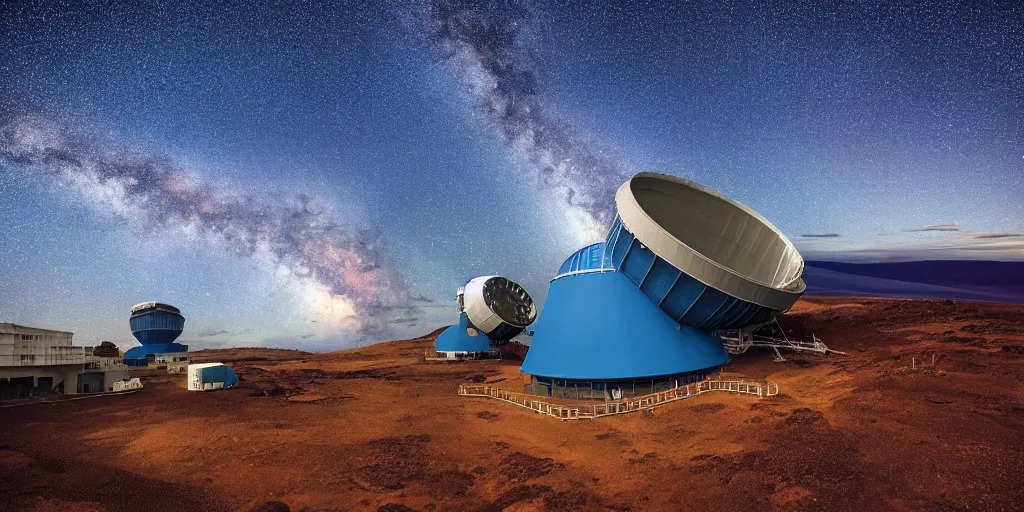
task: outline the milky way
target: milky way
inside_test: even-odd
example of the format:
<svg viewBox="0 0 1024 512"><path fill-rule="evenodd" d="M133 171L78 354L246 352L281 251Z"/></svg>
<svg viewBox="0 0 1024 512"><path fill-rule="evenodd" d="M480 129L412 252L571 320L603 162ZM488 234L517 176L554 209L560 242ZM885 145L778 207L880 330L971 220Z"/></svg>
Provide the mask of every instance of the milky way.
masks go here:
<svg viewBox="0 0 1024 512"><path fill-rule="evenodd" d="M479 111L492 123L507 143L525 156L546 185L558 191L570 209L583 214L584 228L597 231L607 229L614 212L614 192L629 173L585 140L567 123L550 115L538 97L538 74L521 40L522 31L531 21L531 12L527 4L517 1L434 0L426 4L424 18L430 40L440 56L454 63L469 86Z"/></svg>
<svg viewBox="0 0 1024 512"><path fill-rule="evenodd" d="M335 315L348 316L346 325L368 335L380 333L388 312L407 303L407 293L375 232L346 225L317 210L309 196L300 195L284 202L266 201L206 184L164 156L101 148L73 134L59 123L41 116L0 112L0 163L36 175L46 181L70 187L97 206L156 235L171 235L198 241L259 262L276 272L283 270L288 278L305 286L315 306L332 308Z"/></svg>
<svg viewBox="0 0 1024 512"><path fill-rule="evenodd" d="M6 2L0 9L0 110L42 115L7 117L4 155L0 163L0 320L74 331L76 342L135 344L123 316L133 301L156 300L179 305L188 318L182 339L197 347L259 344L330 348L421 334L456 320L452 292L474 275L504 274L522 283L543 309L550 280L566 257L609 227L615 188L635 171L650 170L692 179L752 207L793 239L806 259L861 262L953 258L1022 260L1024 250L1024 2L602 2L410 0L377 2L95 2Z"/></svg>

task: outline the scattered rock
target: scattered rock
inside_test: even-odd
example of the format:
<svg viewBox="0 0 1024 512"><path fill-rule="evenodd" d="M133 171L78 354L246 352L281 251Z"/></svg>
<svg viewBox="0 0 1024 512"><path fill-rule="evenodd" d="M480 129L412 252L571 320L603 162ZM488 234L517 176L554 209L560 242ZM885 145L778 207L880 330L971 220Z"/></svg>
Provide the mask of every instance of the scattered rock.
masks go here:
<svg viewBox="0 0 1024 512"><path fill-rule="evenodd" d="M403 489L408 482L424 479L427 457L425 446L431 439L428 434L402 436L374 440L369 443L374 452L374 462L360 469L359 476L368 483L374 486L392 490Z"/></svg>
<svg viewBox="0 0 1024 512"><path fill-rule="evenodd" d="M283 376L288 378L346 380L353 379L401 380L400 378L392 372L376 369L369 369L349 371L327 371L316 368L305 368L296 370L283 370L278 372Z"/></svg>
<svg viewBox="0 0 1024 512"><path fill-rule="evenodd" d="M475 477L471 474L453 470L439 473L430 476L431 487L439 492L439 497L451 496L454 497L463 497L474 483Z"/></svg>
<svg viewBox="0 0 1024 512"><path fill-rule="evenodd" d="M551 487L546 485L519 485L507 491L498 497L487 510L503 510L516 503L533 500L545 496L550 495L553 491Z"/></svg>
<svg viewBox="0 0 1024 512"><path fill-rule="evenodd" d="M253 389L247 396L254 397L267 397L286 398L292 395L300 394L305 391L305 388L296 386L292 387L285 387L280 385L275 382L260 382L248 381L236 387L244 389Z"/></svg>
<svg viewBox="0 0 1024 512"><path fill-rule="evenodd" d="M256 506L250 509L250 512L290 512L290 507L286 504L280 501L269 501Z"/></svg>
<svg viewBox="0 0 1024 512"><path fill-rule="evenodd" d="M297 371L303 376L310 378L314 378L323 379L327 378L327 374L323 370L319 369L301 369Z"/></svg>
<svg viewBox="0 0 1024 512"><path fill-rule="evenodd" d="M635 464L646 464L653 461L657 459L657 454L654 452L650 452L639 458L630 458L628 463Z"/></svg>
<svg viewBox="0 0 1024 512"><path fill-rule="evenodd" d="M726 462L723 458L719 456L711 454L702 454L691 458L691 461L701 463L690 467L690 472L695 474L700 473L706 473Z"/></svg>
<svg viewBox="0 0 1024 512"><path fill-rule="evenodd" d="M720 462L724 460L720 457L712 454L703 454L692 457L690 460L693 461L709 461Z"/></svg>
<svg viewBox="0 0 1024 512"><path fill-rule="evenodd" d="M502 474L514 481L523 482L548 474L554 465L554 460L550 458L538 458L519 452L515 452L505 457L499 464Z"/></svg>
<svg viewBox="0 0 1024 512"><path fill-rule="evenodd" d="M984 339L979 337L960 336L951 334L945 334L940 337L938 341L944 343L953 343L970 345L984 344Z"/></svg>
<svg viewBox="0 0 1024 512"><path fill-rule="evenodd" d="M377 508L377 512L416 512L416 510L401 504L389 503Z"/></svg>
<svg viewBox="0 0 1024 512"><path fill-rule="evenodd" d="M771 416L780 417L788 416L788 413L775 410L775 408L778 404L774 402L756 402L748 406L751 411L762 411ZM777 395L781 397L785 395Z"/></svg>
<svg viewBox="0 0 1024 512"><path fill-rule="evenodd" d="M1010 323L1000 323L1002 322L984 325L974 324L967 325L961 328L962 331L974 334L1015 334L1024 332L1024 327Z"/></svg>
<svg viewBox="0 0 1024 512"><path fill-rule="evenodd" d="M717 402L715 403L706 403L695 405L690 407L691 410L698 413L716 413L721 411L726 408L726 404Z"/></svg>
<svg viewBox="0 0 1024 512"><path fill-rule="evenodd" d="M560 491L556 493L548 493L544 498L545 508L548 510L568 510L570 511L583 510L588 503L588 495L580 489L584 486L580 485L567 491Z"/></svg>
<svg viewBox="0 0 1024 512"><path fill-rule="evenodd" d="M809 408L799 408L793 410L791 415L785 419L785 423L792 425L808 425L816 423L823 419L824 415L820 411L816 411Z"/></svg>
<svg viewBox="0 0 1024 512"><path fill-rule="evenodd" d="M596 440L608 440L613 441L622 446L629 446L631 443L629 439L621 436L619 432L613 430L608 432L600 434L595 435Z"/></svg>

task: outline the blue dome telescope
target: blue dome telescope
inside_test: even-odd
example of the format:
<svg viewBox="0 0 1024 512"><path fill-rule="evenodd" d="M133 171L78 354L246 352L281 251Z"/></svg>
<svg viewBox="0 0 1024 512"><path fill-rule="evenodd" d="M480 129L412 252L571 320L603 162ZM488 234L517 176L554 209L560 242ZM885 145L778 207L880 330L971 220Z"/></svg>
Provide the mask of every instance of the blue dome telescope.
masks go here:
<svg viewBox="0 0 1024 512"><path fill-rule="evenodd" d="M501 276L492 275L473 278L457 291L457 310L459 314L459 322L443 331L435 341L436 352L450 358L463 357L477 357L492 351L492 346L507 342L522 332L536 319L537 309L532 298L520 284Z"/></svg>
<svg viewBox="0 0 1024 512"><path fill-rule="evenodd" d="M582 399L605 399L652 393L702 379L729 362L729 355L718 332L753 328L771 321L774 316L789 309L806 289L802 277L804 261L791 242L772 224L751 209L699 184L681 178L651 173L639 173L620 187L615 195L617 214L605 241L580 249L566 260L551 283L544 311L538 320L522 371L530 375L533 394Z"/></svg>
<svg viewBox="0 0 1024 512"><path fill-rule="evenodd" d="M128 350L123 358L128 366L146 367L156 354L187 352L188 346L174 342L182 332L184 325L184 318L177 307L155 302L143 302L132 307L129 323L133 335L143 345Z"/></svg>

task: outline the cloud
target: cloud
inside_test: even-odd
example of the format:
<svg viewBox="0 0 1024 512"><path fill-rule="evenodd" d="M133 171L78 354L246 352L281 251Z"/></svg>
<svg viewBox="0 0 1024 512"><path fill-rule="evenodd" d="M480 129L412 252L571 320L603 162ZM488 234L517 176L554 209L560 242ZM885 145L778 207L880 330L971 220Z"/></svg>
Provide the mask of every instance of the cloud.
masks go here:
<svg viewBox="0 0 1024 512"><path fill-rule="evenodd" d="M204 329L195 335L198 337L213 337L221 335L230 335L231 333L227 331L223 330Z"/></svg>
<svg viewBox="0 0 1024 512"><path fill-rule="evenodd" d="M422 19L430 42L441 59L451 62L468 87L478 112L491 124L509 146L526 158L530 167L546 186L555 190L582 230L599 238L610 224L614 213L614 193L630 174L617 162L587 141L567 123L551 114L540 99L538 72L523 41L524 32L532 25L533 14L524 1L430 0L425 3Z"/></svg>
<svg viewBox="0 0 1024 512"><path fill-rule="evenodd" d="M187 345L191 351L206 349L212 349L227 348L237 344L229 341L202 340L178 339L177 342ZM129 348L135 346L139 346L137 342L130 344Z"/></svg>
<svg viewBox="0 0 1024 512"><path fill-rule="evenodd" d="M205 182L164 155L135 152L118 147L101 147L77 135L57 121L40 115L16 113L0 109L0 164L38 178L47 183L68 187L96 207L156 236L174 237L212 247L253 261L290 283L315 311L332 318L330 324L360 333L365 337L382 336L389 328L387 318L392 310L408 303L408 293L377 232L334 219L309 196L301 195L278 201L269 201Z"/></svg>
<svg viewBox="0 0 1024 512"><path fill-rule="evenodd" d="M420 317L406 317L404 318L396 318L391 321L393 321L397 323L414 323L422 320L422 318Z"/></svg>
<svg viewBox="0 0 1024 512"><path fill-rule="evenodd" d="M841 235L834 233L828 233L824 234L801 234L800 236L804 238L816 238L821 239L836 238L840 238Z"/></svg>
<svg viewBox="0 0 1024 512"><path fill-rule="evenodd" d="M945 232L960 231L960 227L954 223L949 224L941 224L933 225L917 228L912 228L903 230L906 232Z"/></svg>
<svg viewBox="0 0 1024 512"><path fill-rule="evenodd" d="M827 246L825 245L813 246L814 241L809 241L799 250L805 259L863 262L970 259L979 260L1024 261L1024 234L1008 233L974 233L958 231L947 231L924 237L906 234L890 237L843 237L838 245Z"/></svg>

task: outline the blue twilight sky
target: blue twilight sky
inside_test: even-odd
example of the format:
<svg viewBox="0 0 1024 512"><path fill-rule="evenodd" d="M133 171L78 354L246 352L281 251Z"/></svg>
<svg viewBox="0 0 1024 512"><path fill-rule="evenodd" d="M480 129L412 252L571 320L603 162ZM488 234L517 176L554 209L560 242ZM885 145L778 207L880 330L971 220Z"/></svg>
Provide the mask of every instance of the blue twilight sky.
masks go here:
<svg viewBox="0 0 1024 512"><path fill-rule="evenodd" d="M610 196L627 175L644 170L679 175L715 188L761 212L796 242L807 258L839 260L980 259L1024 260L1024 3L959 5L932 1L899 7L849 2L769 7L729 2L425 2L150 2L4 2L0 15L0 320L74 330L77 342L134 344L126 322L131 304L156 299L180 307L187 319L182 340L196 346L259 344L323 349L423 333L454 321L454 289L473 276L498 272L522 283L542 304L552 275L566 255L599 237L613 211Z"/></svg>

